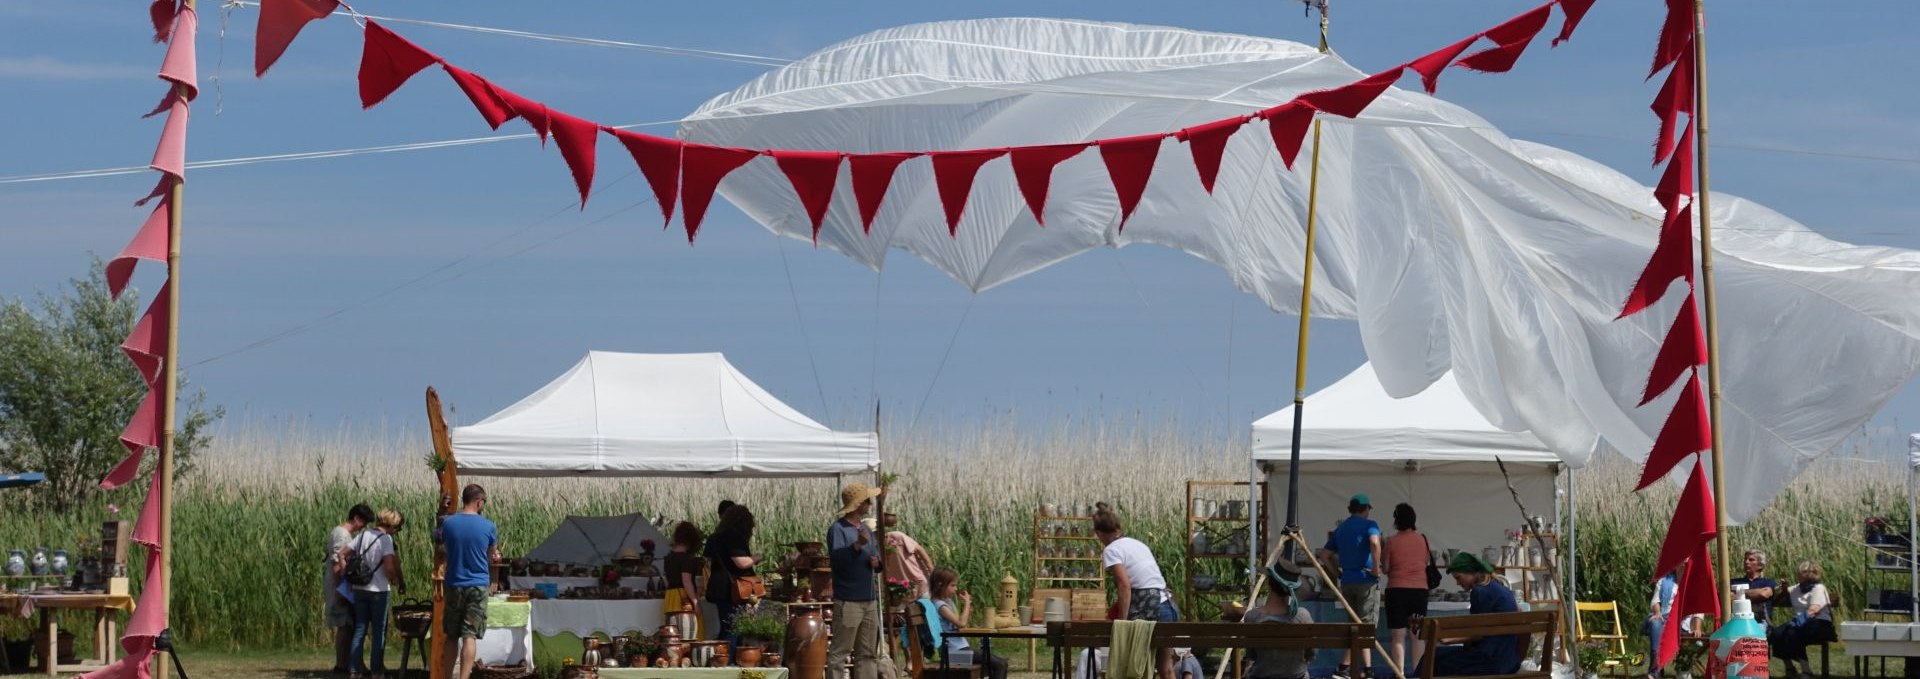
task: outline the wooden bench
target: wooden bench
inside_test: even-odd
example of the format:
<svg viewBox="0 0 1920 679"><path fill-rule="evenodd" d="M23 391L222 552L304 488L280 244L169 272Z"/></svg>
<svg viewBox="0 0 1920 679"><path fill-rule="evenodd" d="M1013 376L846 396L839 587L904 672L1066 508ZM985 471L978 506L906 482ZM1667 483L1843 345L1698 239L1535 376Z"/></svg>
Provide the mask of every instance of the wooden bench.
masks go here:
<svg viewBox="0 0 1920 679"><path fill-rule="evenodd" d="M1292 624L1200 622L1191 623L1156 623L1150 644L1153 649L1189 648L1270 649L1343 649L1358 654L1370 648L1375 640L1375 625L1360 623L1314 623ZM1068 649L1092 649L1110 647L1114 623L1110 622L1057 622L1048 624L1048 642L1054 653L1053 678L1064 678L1069 671L1065 665Z"/></svg>
<svg viewBox="0 0 1920 679"><path fill-rule="evenodd" d="M1477 639L1490 636L1520 635L1523 656L1533 634L1543 635L1544 640L1540 645L1539 669L1531 672L1524 671L1511 674L1491 675L1493 679L1543 679L1551 676L1554 640L1559 628L1559 613L1553 610L1542 611L1487 614L1425 618L1421 633L1426 645L1419 677L1426 679L1434 678L1437 650L1443 640Z"/></svg>

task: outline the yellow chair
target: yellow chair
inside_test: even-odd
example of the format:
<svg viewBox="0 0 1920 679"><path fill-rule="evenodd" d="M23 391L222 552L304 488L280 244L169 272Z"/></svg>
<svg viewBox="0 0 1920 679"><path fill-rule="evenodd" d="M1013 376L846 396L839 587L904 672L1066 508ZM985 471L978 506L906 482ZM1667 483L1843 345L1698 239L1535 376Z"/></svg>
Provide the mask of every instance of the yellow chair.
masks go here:
<svg viewBox="0 0 1920 679"><path fill-rule="evenodd" d="M1575 601L1575 621L1576 643L1597 640L1607 643L1616 659L1611 659L1603 663L1603 671L1624 673L1627 669L1618 658L1626 657L1626 636L1619 617L1617 603L1612 601L1600 602L1583 602ZM1598 632L1589 630L1584 621L1588 614L1603 614L1602 622L1611 622L1611 627Z"/></svg>

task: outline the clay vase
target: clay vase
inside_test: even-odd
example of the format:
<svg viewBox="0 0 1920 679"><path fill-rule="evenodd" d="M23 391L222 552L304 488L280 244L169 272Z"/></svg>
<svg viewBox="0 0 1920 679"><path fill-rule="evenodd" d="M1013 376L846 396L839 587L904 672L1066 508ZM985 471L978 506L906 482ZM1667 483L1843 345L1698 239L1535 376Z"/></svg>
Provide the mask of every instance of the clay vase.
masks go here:
<svg viewBox="0 0 1920 679"><path fill-rule="evenodd" d="M766 668L777 668L782 666L783 655L778 652L765 652L762 658L761 667Z"/></svg>
<svg viewBox="0 0 1920 679"><path fill-rule="evenodd" d="M601 643L598 637L588 637L583 642L584 648L580 663L583 667L599 667L604 655L600 648Z"/></svg>
<svg viewBox="0 0 1920 679"><path fill-rule="evenodd" d="M663 639L657 665L658 667L667 668L680 666L680 661L684 659L687 649L685 644L677 641L668 643Z"/></svg>
<svg viewBox="0 0 1920 679"><path fill-rule="evenodd" d="M732 662L729 656L729 650L727 645L724 642L715 644L708 666L716 668L730 666Z"/></svg>
<svg viewBox="0 0 1920 679"><path fill-rule="evenodd" d="M757 646L742 645L736 651L735 663L741 667L749 668L761 666L764 654L764 648Z"/></svg>
<svg viewBox="0 0 1920 679"><path fill-rule="evenodd" d="M800 608L789 620L786 638L787 647L785 653L793 679L824 679L826 675L827 637L827 627L819 607Z"/></svg>

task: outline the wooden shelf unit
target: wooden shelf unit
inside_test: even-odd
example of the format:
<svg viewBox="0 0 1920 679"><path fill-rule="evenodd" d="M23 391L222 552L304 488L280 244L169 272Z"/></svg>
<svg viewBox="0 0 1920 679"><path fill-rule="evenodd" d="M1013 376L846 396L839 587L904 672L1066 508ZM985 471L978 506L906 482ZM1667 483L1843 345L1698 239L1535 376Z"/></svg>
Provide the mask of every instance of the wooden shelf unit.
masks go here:
<svg viewBox="0 0 1920 679"><path fill-rule="evenodd" d="M1920 595L1920 588L1916 588L1909 567L1909 546L1896 543L1864 544L1865 558L1863 562L1863 580L1868 586L1868 600L1861 605L1861 613L1878 617L1883 620L1912 618L1912 608L1891 608L1885 607L1888 594L1903 594L1910 598ZM1897 539L1907 539L1902 535L1892 535ZM1885 584L1893 584L1899 587L1881 586ZM1899 576L1888 575L1899 572Z"/></svg>
<svg viewBox="0 0 1920 679"><path fill-rule="evenodd" d="M1542 607L1557 607L1561 606L1560 592L1551 575L1552 569L1548 564L1562 557L1557 534L1543 532L1536 534L1529 530L1522 534L1519 544L1519 563L1506 563L1496 564L1496 568L1507 580L1517 597L1536 610ZM1540 547L1539 542L1547 544L1545 550L1538 558L1536 566L1530 551Z"/></svg>
<svg viewBox="0 0 1920 679"><path fill-rule="evenodd" d="M1199 622L1217 621L1227 608L1223 602L1246 598L1251 584L1245 565L1249 558L1250 544L1236 553L1197 552L1195 534L1204 533L1209 544L1218 541L1225 542L1234 534L1251 526L1261 548L1268 547L1266 512L1267 483L1261 481L1257 486L1260 501L1257 511L1250 511L1243 517L1198 516L1194 511L1195 499L1212 500L1225 506L1225 500L1247 501L1249 481L1188 480L1182 513L1186 514L1184 589L1180 598L1182 619ZM1213 577L1211 587L1201 587L1195 582L1198 575ZM1245 601L1246 606L1258 605L1256 601Z"/></svg>
<svg viewBox="0 0 1920 679"><path fill-rule="evenodd" d="M1104 579L1101 569L1101 546L1092 532L1092 516L1058 516L1048 515L1036 510L1033 516L1033 563L1031 575L1032 590L1060 588L1100 591L1104 595ZM1057 552L1063 549L1081 549L1086 556L1062 556ZM1050 528L1067 527L1080 533L1060 536ZM1071 571L1057 571L1053 569L1070 567L1079 563L1078 569ZM1088 575L1063 575L1062 572L1080 572Z"/></svg>

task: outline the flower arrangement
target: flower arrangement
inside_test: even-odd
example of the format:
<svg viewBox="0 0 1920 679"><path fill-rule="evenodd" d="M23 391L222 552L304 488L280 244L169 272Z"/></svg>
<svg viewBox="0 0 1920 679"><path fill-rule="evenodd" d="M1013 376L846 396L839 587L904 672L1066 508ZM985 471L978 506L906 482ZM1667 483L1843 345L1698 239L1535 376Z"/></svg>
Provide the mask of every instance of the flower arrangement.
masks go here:
<svg viewBox="0 0 1920 679"><path fill-rule="evenodd" d="M887 578L885 582L886 586L886 594L890 600L904 600L909 599L914 592L914 589L911 582L903 578Z"/></svg>
<svg viewBox="0 0 1920 679"><path fill-rule="evenodd" d="M734 621L734 630L744 643L763 642L767 647L779 649L784 642L787 621L782 604L764 603L760 605L742 605Z"/></svg>

